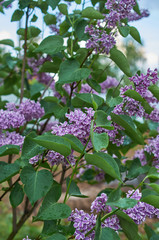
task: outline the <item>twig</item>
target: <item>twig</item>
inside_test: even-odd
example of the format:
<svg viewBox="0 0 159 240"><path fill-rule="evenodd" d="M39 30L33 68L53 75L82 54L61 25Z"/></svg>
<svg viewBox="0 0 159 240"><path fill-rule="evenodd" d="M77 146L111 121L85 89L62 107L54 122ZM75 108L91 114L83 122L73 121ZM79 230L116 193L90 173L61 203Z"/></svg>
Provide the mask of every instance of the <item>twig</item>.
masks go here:
<svg viewBox="0 0 159 240"><path fill-rule="evenodd" d="M20 177L8 188L7 189L2 195L1 194L0 201L2 201L2 199L13 187L20 179Z"/></svg>
<svg viewBox="0 0 159 240"><path fill-rule="evenodd" d="M25 71L26 61L27 45L27 37L28 27L29 11L29 6L28 6L26 14L25 28L24 41L24 54L22 68L21 84L21 90L20 103L22 102L24 94L24 87Z"/></svg>
<svg viewBox="0 0 159 240"><path fill-rule="evenodd" d="M26 221L31 215L38 205L39 203L39 201L37 201L32 208L23 214L16 226L16 230L14 233L13 230L9 236L8 236L7 240L13 240L15 236L20 229Z"/></svg>

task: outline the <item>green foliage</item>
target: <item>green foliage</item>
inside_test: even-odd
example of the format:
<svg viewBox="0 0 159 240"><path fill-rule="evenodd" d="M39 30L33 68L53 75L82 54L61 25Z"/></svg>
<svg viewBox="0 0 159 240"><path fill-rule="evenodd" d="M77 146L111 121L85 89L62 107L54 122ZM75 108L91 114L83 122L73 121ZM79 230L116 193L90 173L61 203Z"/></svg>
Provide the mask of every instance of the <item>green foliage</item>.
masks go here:
<svg viewBox="0 0 159 240"><path fill-rule="evenodd" d="M65 48L63 45L63 38L59 36L50 36L48 37L43 40L35 51L35 52L39 52L46 53L52 55L61 51L62 50L66 49Z"/></svg>
<svg viewBox="0 0 159 240"><path fill-rule="evenodd" d="M79 62L74 59L70 59L61 63L59 71L59 83L61 84L70 83L82 80L82 79L86 79L90 74L91 71L89 69L85 68L80 68L80 66Z"/></svg>
<svg viewBox="0 0 159 240"><path fill-rule="evenodd" d="M34 141L40 145L48 149L53 150L60 153L65 156L68 156L71 152L71 146L69 142L70 141L68 141L61 137L54 135L43 135L32 139L32 141Z"/></svg>
<svg viewBox="0 0 159 240"><path fill-rule="evenodd" d="M23 201L24 195L23 189L21 185L18 183L16 183L14 187L13 187L11 191L10 195L9 199L10 197L10 202L11 204L14 208L18 206Z"/></svg>
<svg viewBox="0 0 159 240"><path fill-rule="evenodd" d="M18 154L20 150L20 147L16 145L2 145L4 146L0 147L0 157L12 154Z"/></svg>
<svg viewBox="0 0 159 240"><path fill-rule="evenodd" d="M88 4L86 1L76 0L63 1L57 0L19 0L17 9L13 9L10 21L20 23L23 19L25 28L20 27L17 31L19 38L19 47L14 47L13 39L6 39L0 40L0 45L6 49L0 49L0 78L1 82L0 91L0 108L4 111L8 108L7 104L14 97L14 103L12 113L16 117L17 112L29 114L33 113L32 120L24 123L20 128L1 127L1 138L0 157L4 157L0 163L0 183L2 183L0 201L8 193L13 215L11 220L11 214L7 231L12 235L8 237L2 233L2 239L8 238L23 239L27 234L30 239L63 240L77 238L75 230L77 225L73 220L69 224L67 219L71 214L71 208L66 204L70 197L89 198L81 192L81 185L85 181L92 185L100 179L108 184L117 179L118 185L113 188L99 189L99 197L103 193L107 193L106 207L111 207L111 211L96 212L96 224L82 239L89 238L89 234L95 231L95 240L103 240L108 239L116 240L120 239L120 231L130 240L139 240L143 238L138 232L138 228L135 222L122 210L133 208L139 202L131 196L127 197L124 189L128 187L135 189L141 189L142 195L141 201L159 208L159 187L157 183L159 174L154 166L156 160L154 152L150 153L144 152L147 164L143 166L139 158L133 158L132 152L148 144L150 138L158 136L157 128L159 127L157 121L147 120L150 114L155 115L155 102L153 105L135 90L136 85L129 78L136 72L142 79L142 72L137 68L137 63L141 58L144 63L144 57L132 41L127 43L124 51L116 49L118 45L113 44L108 54L103 52L102 41L103 33L115 38L117 33L125 38L129 36L142 45L140 34L134 26L129 26L127 17L117 22L115 28L109 28L105 19L111 11L105 8L106 0L91 0ZM33 217L33 222L39 222L44 224L42 231L38 230L33 234L28 230L20 229L22 224L33 212L39 204L37 215ZM127 103L131 104L131 99L140 103L146 113L142 123L133 115L129 114L129 107ZM121 228L118 233L110 228L103 228L103 223L107 218L110 222L114 215L118 217ZM28 105L22 110L17 106L26 100L30 100L37 106L41 106L43 115L35 108ZM148 240L158 239L158 234L145 224L145 230ZM148 89L159 101L159 87L152 82ZM24 137L23 147L11 144L3 145L3 141L10 142L17 140L19 135ZM4 13L14 0L4 1L0 0L0 12ZM113 110L116 106L120 108L120 104L127 108L122 114L114 114ZM126 86L132 85L132 89L127 90L123 96L119 91ZM86 33L86 27L91 27L95 29L96 34ZM136 13L141 15L139 6L136 0L136 4L133 8ZM144 176L137 187L133 186L133 181L140 178ZM96 42L90 43L94 39L98 40L98 36L102 45L95 47ZM24 235L17 235L11 225L11 221L14 227ZM0 122L2 127L4 121L19 120L6 118ZM11 133L17 137L13 139L7 138ZM42 30L39 22L40 18L44 23ZM58 134L52 134L52 128L57 130ZM48 35L48 26L51 30L53 35ZM118 81L114 83L112 77L116 77ZM120 69L124 74L122 78ZM33 26L35 21L38 26ZM39 45L39 37L42 39ZM104 88L108 80L108 86ZM148 179L148 184L144 181Z"/></svg>
<svg viewBox="0 0 159 240"><path fill-rule="evenodd" d="M110 57L117 65L128 77L131 77L132 75L130 71L130 67L127 60L125 56L122 52L115 48L112 48L110 51Z"/></svg>
<svg viewBox="0 0 159 240"><path fill-rule="evenodd" d="M28 197L32 205L38 200L44 196L45 196L51 187L52 183L53 182L51 173L47 170L45 170L35 171L33 167L27 166L23 168L21 173L20 176L21 180L24 185L24 191Z"/></svg>
<svg viewBox="0 0 159 240"><path fill-rule="evenodd" d="M120 182L121 180L118 166L116 162L110 155L105 153L99 152L100 153L89 154L85 154L85 158L88 164L94 165L102 169L106 173L114 178L118 179Z"/></svg>
<svg viewBox="0 0 159 240"><path fill-rule="evenodd" d="M0 166L0 173L1 171L0 178L0 183L1 183L8 180L12 177L16 175L19 171L20 168L19 165L15 164L17 163L8 164L4 162L0 162L1 163Z"/></svg>

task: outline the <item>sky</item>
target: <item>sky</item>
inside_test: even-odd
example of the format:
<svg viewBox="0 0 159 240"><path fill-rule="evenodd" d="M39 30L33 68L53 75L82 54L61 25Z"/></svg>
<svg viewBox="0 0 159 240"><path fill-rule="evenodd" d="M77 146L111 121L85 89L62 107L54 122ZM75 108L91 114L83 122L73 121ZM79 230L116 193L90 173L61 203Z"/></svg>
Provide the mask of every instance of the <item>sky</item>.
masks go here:
<svg viewBox="0 0 159 240"><path fill-rule="evenodd" d="M157 67L158 69L159 67L159 0L139 0L138 3L139 1L140 8L148 8L150 12L150 16L148 18L144 18L138 21L132 22L129 25L134 26L139 30L143 44L144 48L142 49L144 50L147 61L145 68L151 67L149 68L153 69ZM16 34L16 32L18 28L17 22L10 22L11 17L13 12L13 9L6 9L4 15L0 13L0 40L3 39L10 38L14 40L16 46L18 43L18 38ZM42 19L41 17L38 23L40 29L42 26ZM45 35L49 35L49 31L45 31ZM14 5L15 8L17 4L17 0Z"/></svg>

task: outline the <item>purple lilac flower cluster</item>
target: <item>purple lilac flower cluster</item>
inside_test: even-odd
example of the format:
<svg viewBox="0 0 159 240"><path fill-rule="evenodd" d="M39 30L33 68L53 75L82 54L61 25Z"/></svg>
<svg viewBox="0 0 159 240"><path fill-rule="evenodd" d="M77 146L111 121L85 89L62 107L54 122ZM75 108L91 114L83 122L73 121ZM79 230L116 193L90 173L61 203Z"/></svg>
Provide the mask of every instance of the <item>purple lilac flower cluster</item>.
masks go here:
<svg viewBox="0 0 159 240"><path fill-rule="evenodd" d="M116 78L109 76L107 76L107 78L104 82L100 83L101 89L101 93L106 93L107 89L112 88L118 86L119 82Z"/></svg>
<svg viewBox="0 0 159 240"><path fill-rule="evenodd" d="M148 17L150 14L148 10L149 9L140 9L140 13L142 13L140 15L135 12L130 12L128 16L127 17L129 22L132 21L136 21L141 19L145 17Z"/></svg>
<svg viewBox="0 0 159 240"><path fill-rule="evenodd" d="M68 121L69 122L65 121L64 123L60 123L52 127L52 133L56 135L62 136L66 134L70 134L75 136L85 145L90 134L90 131L91 121L94 115L94 112L92 108L85 108L85 112L81 112L83 111L79 109L77 109L73 112L72 110L69 114L64 115L67 117ZM119 130L120 130L124 129L118 125L114 123L113 122L114 130L109 130L101 128L97 128L96 130L98 133L107 132L113 144L117 144L118 146L122 144L124 140L124 138L119 134ZM88 145L88 147L91 147L92 146L91 141Z"/></svg>
<svg viewBox="0 0 159 240"><path fill-rule="evenodd" d="M21 148L24 140L24 137L14 131L13 132L5 131L7 132L2 132L2 130L18 128L22 126L27 122L33 119L37 119L43 116L44 112L44 110L41 106L39 102L35 102L30 100L27 100L18 105L16 105L13 103L7 103L6 106L7 110L0 109L0 114L0 146L6 145L8 144L19 145Z"/></svg>
<svg viewBox="0 0 159 240"><path fill-rule="evenodd" d="M18 128L24 124L25 122L25 120L24 115L19 112L17 112L6 110L1 109L0 112L0 129L7 129L14 128Z"/></svg>
<svg viewBox="0 0 159 240"><path fill-rule="evenodd" d="M75 159L73 153L71 153L68 157L67 155L67 159L62 155L61 154L54 151L49 151L46 156L46 158L50 164L52 166L62 164L64 166L69 166L69 164L74 165L75 165Z"/></svg>
<svg viewBox="0 0 159 240"><path fill-rule="evenodd" d="M111 48L113 48L113 47L116 43L113 32L108 34L101 25L99 21L98 22L98 27L92 25L88 26L86 26L85 31L85 33L87 33L91 36L88 40L86 44L86 48L90 49L94 49L96 53L101 52L99 53L104 53L108 54L109 53Z"/></svg>
<svg viewBox="0 0 159 240"><path fill-rule="evenodd" d="M49 83L52 78L50 75L50 74L42 72L41 73L39 72L40 68L42 65L43 64L47 61L51 61L51 57L50 56L44 57L40 57L40 55L37 59L35 58L28 58L28 65L32 70L33 71L32 74L28 74L28 79L31 79L36 78L38 82L42 83L46 85Z"/></svg>
<svg viewBox="0 0 159 240"><path fill-rule="evenodd" d="M5 133L0 133L0 147L4 145L10 145L8 144L19 145L21 148L22 146L24 141L24 137L20 135L21 134L15 132L14 130L14 132L10 132L6 131Z"/></svg>
<svg viewBox="0 0 159 240"><path fill-rule="evenodd" d="M44 108L42 108L39 102L36 102L32 100L28 99L26 101L21 103L22 104L16 105L12 103L7 103L6 106L7 110L12 111L13 111L15 115L17 114L21 114L25 120L26 122L30 121L34 119L38 119L42 117L44 114Z"/></svg>
<svg viewBox="0 0 159 240"><path fill-rule="evenodd" d="M105 5L106 5L106 8L110 11L108 15L106 15L105 19L107 22L107 27L111 29L115 28L115 27L118 21L120 23L121 20L127 18L127 17L131 12L131 11L136 4L136 1L134 0L108 0Z"/></svg>
<svg viewBox="0 0 159 240"><path fill-rule="evenodd" d="M93 212L105 214L109 213L113 210L112 209L109 205L106 205L108 198L106 194L102 192L101 196L98 197L92 202L91 207L91 214L86 213L82 210L75 209L71 214L68 220L74 222L75 233L75 239L81 240L84 239L94 240L95 232L94 230L87 236L86 236L89 231L93 228L95 227L96 223L97 215L93 213ZM130 209L123 210L136 224L140 224L145 221L146 217L150 218L155 217L159 218L159 210L152 206L146 203L142 202L140 202L142 195L139 191L138 188L136 191L132 190L133 191L128 191L127 196L127 198L131 198L136 200L139 202L132 208L128 208ZM115 215L111 215L113 216L106 218L103 223L102 221L101 228L107 227L111 228L116 231L120 230L121 229L119 220L117 216Z"/></svg>
<svg viewBox="0 0 159 240"><path fill-rule="evenodd" d="M148 154L153 156L152 161L152 166L154 166L159 172L159 135L158 135L154 138L152 138L148 140L148 144L142 149L136 151L134 155L134 158L139 158L140 161L142 166L146 165L147 163L146 157L145 153L149 153Z"/></svg>
<svg viewBox="0 0 159 240"><path fill-rule="evenodd" d="M123 102L115 107L113 111L116 114L123 114L131 116L135 116L144 117L153 121L159 121L159 110L153 105L151 104L159 102L158 101L155 97L152 96L152 95L148 89L148 88L151 84L155 84L159 79L157 75L157 68L153 71L149 69L148 69L146 75L142 74L140 75L136 74L136 75L130 78L129 78L132 83L133 81L134 86L126 86L120 89L120 94L123 99ZM130 89L134 90L139 93L142 97L146 99L149 104L154 107L154 110L149 114L146 113L140 102L124 95L125 92Z"/></svg>
<svg viewBox="0 0 159 240"><path fill-rule="evenodd" d="M147 217L150 218L156 217L159 218L159 209L156 208L151 205L147 204L148 203L140 202L139 200L141 199L142 195L139 191L138 188L134 193L133 189L132 191L128 191L127 196L127 198L137 199L135 200L139 201L133 208L128 208L130 209L123 210L136 224L140 224L145 221Z"/></svg>

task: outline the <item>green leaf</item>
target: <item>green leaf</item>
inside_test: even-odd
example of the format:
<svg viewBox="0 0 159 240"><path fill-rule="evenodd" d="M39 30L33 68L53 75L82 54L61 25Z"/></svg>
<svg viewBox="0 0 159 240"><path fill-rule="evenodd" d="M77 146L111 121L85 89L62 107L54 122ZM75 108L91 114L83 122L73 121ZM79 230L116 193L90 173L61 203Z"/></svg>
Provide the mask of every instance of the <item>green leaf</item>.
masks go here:
<svg viewBox="0 0 159 240"><path fill-rule="evenodd" d="M113 47L110 51L110 57L117 65L128 77L131 77L132 75L131 73L129 64L127 59L123 53L114 47L114 49Z"/></svg>
<svg viewBox="0 0 159 240"><path fill-rule="evenodd" d="M121 186L119 185L120 186L116 189L115 189L109 194L107 203L111 202L115 202L119 200L121 197L121 188L120 190Z"/></svg>
<svg viewBox="0 0 159 240"><path fill-rule="evenodd" d="M138 31L135 27L130 27L130 34L138 43L142 44L139 32Z"/></svg>
<svg viewBox="0 0 159 240"><path fill-rule="evenodd" d="M141 166L141 163L139 159L138 158L133 160L131 165L130 166L127 176L126 176L128 179L132 179L137 177L142 174L144 174L148 172L150 167L148 166Z"/></svg>
<svg viewBox="0 0 159 240"><path fill-rule="evenodd" d="M4 145L0 147L0 157L12 154L19 154L20 148L19 146L15 145Z"/></svg>
<svg viewBox="0 0 159 240"><path fill-rule="evenodd" d="M98 152L103 149L106 149L109 143L109 138L107 134L108 133L103 132L105 133L99 133L93 132L91 135L91 140L94 148L96 152Z"/></svg>
<svg viewBox="0 0 159 240"><path fill-rule="evenodd" d="M125 115L116 115L113 113L111 113L111 115L112 121L113 121L124 128L126 130L124 130L127 135L135 142L142 145L144 144L144 140L142 135L141 134L137 129L132 120L129 116Z"/></svg>
<svg viewBox="0 0 159 240"><path fill-rule="evenodd" d="M79 41L86 40L88 39L88 37L86 33L85 32L85 28L88 24L88 21L87 21L83 19L81 19L77 24L75 27L75 32L77 36Z"/></svg>
<svg viewBox="0 0 159 240"><path fill-rule="evenodd" d="M96 222L95 231L95 235L94 240L99 240L100 239L101 231L101 214L99 214Z"/></svg>
<svg viewBox="0 0 159 240"><path fill-rule="evenodd" d="M44 147L38 145L37 143L33 141L33 138L37 136L36 135L35 133L30 133L29 135L25 137L24 143L22 149L22 153L21 155L22 161L26 161L26 159L28 163L29 161L29 159L37 155L42 153L45 149L46 148L42 148Z"/></svg>
<svg viewBox="0 0 159 240"><path fill-rule="evenodd" d="M155 207L155 208L159 208L159 195L155 192L157 191L153 191L149 189L146 189L142 191L142 196L141 201L144 202L145 202Z"/></svg>
<svg viewBox="0 0 159 240"><path fill-rule="evenodd" d="M84 107L82 106L89 107L93 107L92 99L90 94L88 93L82 93L78 94L77 92L76 97L75 96L72 100L72 104L73 106L78 108L79 107ZM94 101L97 103L98 107L100 106L104 103L104 99L98 96L99 95L92 94L93 96Z"/></svg>
<svg viewBox="0 0 159 240"><path fill-rule="evenodd" d="M69 142L62 137L53 135L42 135L37 137L31 140L34 141L38 144L50 150L53 150L60 153L61 154L65 156L69 156L67 155L71 154L71 146Z"/></svg>
<svg viewBox="0 0 159 240"><path fill-rule="evenodd" d="M58 7L59 11L64 15L68 15L67 5L65 4L59 4Z"/></svg>
<svg viewBox="0 0 159 240"><path fill-rule="evenodd" d="M147 178L159 179L159 173L155 167L151 167L148 173Z"/></svg>
<svg viewBox="0 0 159 240"><path fill-rule="evenodd" d="M28 197L32 205L39 199L45 196L46 194L50 189L53 182L52 173L47 170L45 170L35 171L33 167L27 166L23 168L21 173L20 176L22 183L23 181L24 187L24 191Z"/></svg>
<svg viewBox="0 0 159 240"><path fill-rule="evenodd" d="M142 15L141 14L138 3L137 4L137 0L135 0L136 2L136 4L133 8L133 9L138 15Z"/></svg>
<svg viewBox="0 0 159 240"><path fill-rule="evenodd" d="M75 0L76 4L81 4L81 0Z"/></svg>
<svg viewBox="0 0 159 240"><path fill-rule="evenodd" d="M14 47L14 43L13 40L9 39L2 39L4 40L0 40L0 44L7 45L13 47Z"/></svg>
<svg viewBox="0 0 159 240"><path fill-rule="evenodd" d="M153 85L148 88L149 90L154 96L155 97L159 100L159 87L155 85Z"/></svg>
<svg viewBox="0 0 159 240"><path fill-rule="evenodd" d="M46 61L41 67L39 71L40 72L46 72L53 73L57 73L59 69L59 65L58 64L54 62Z"/></svg>
<svg viewBox="0 0 159 240"><path fill-rule="evenodd" d="M129 198L121 198L117 201L113 202L109 202L108 205L117 207L125 209L133 208L138 202L137 200Z"/></svg>
<svg viewBox="0 0 159 240"><path fill-rule="evenodd" d="M57 7L59 2L61 1L59 0L46 0L47 4L51 6L52 7L52 11L53 10Z"/></svg>
<svg viewBox="0 0 159 240"><path fill-rule="evenodd" d="M144 229L149 240L153 235L156 235L155 231L153 231L153 229L151 227L146 224L144 225Z"/></svg>
<svg viewBox="0 0 159 240"><path fill-rule="evenodd" d="M63 45L64 42L62 37L60 36L50 36L48 37L43 40L35 51L35 52L39 52L46 53L50 55L56 54L57 53L65 49L65 47Z"/></svg>
<svg viewBox="0 0 159 240"><path fill-rule="evenodd" d="M123 98L119 96L118 97L112 98L108 101L109 106L112 107L113 107L119 104L123 101Z"/></svg>
<svg viewBox="0 0 159 240"><path fill-rule="evenodd" d="M101 110L99 110L95 112L94 116L95 124L96 122L96 127L101 127L107 129L112 130L115 128L112 126L111 125L112 122L108 120L107 119L108 115L103 111Z"/></svg>
<svg viewBox="0 0 159 240"><path fill-rule="evenodd" d="M38 28L34 26L29 26L31 27L28 27L27 35L27 39L34 38L38 36L41 32L42 31ZM21 39L24 40L25 36L25 28L21 28L17 30L17 34L22 36Z"/></svg>
<svg viewBox="0 0 159 240"><path fill-rule="evenodd" d="M92 7L88 7L86 8L82 11L82 17L85 17L91 19L104 19L103 13L102 15L100 12L96 10Z"/></svg>
<svg viewBox="0 0 159 240"><path fill-rule="evenodd" d="M88 197L82 194L81 193L79 188L76 183L72 180L71 183L69 190L69 195L71 196L83 198L87 198ZM68 187L70 180L70 179L68 176L66 179L66 183L67 187Z"/></svg>
<svg viewBox="0 0 159 240"><path fill-rule="evenodd" d="M1 172L0 177L0 183L4 182L4 181L8 180L19 172L20 167L15 163L11 163L13 164L8 164L0 165L0 174Z"/></svg>
<svg viewBox="0 0 159 240"><path fill-rule="evenodd" d="M60 24L60 35L63 35L68 32L68 31L70 27L70 25L66 20L64 21Z"/></svg>
<svg viewBox="0 0 159 240"><path fill-rule="evenodd" d="M150 186L158 195L159 193L159 185L155 183L151 183L147 185Z"/></svg>
<svg viewBox="0 0 159 240"><path fill-rule="evenodd" d="M130 30L129 26L118 26L119 33L124 37L127 37L129 35L130 31Z"/></svg>
<svg viewBox="0 0 159 240"><path fill-rule="evenodd" d="M10 198L10 202L13 208L17 207L23 200L24 196L24 194L22 186L17 182L12 189L10 195L9 200Z"/></svg>
<svg viewBox="0 0 159 240"><path fill-rule="evenodd" d="M109 228L102 228L101 235L99 239L100 240L107 240L105 239L114 240L120 240L119 236L118 235L113 229Z"/></svg>
<svg viewBox="0 0 159 240"><path fill-rule="evenodd" d="M144 108L146 113L150 114L153 110L153 109L149 104L139 93L134 90L128 89L130 90L127 90L124 94L124 95L134 99L137 101L139 101Z"/></svg>
<svg viewBox="0 0 159 240"><path fill-rule="evenodd" d="M96 91L96 92L101 93L101 87L98 82L93 79L88 79L86 80L90 87Z"/></svg>
<svg viewBox="0 0 159 240"><path fill-rule="evenodd" d="M56 24L56 16L48 13L44 16L44 21L46 25Z"/></svg>
<svg viewBox="0 0 159 240"><path fill-rule="evenodd" d="M58 203L57 202L61 195L61 187L59 183L54 182L52 187L45 197L43 201L42 205L37 215L34 219L34 221L41 220L54 220L68 217L70 214L71 210L68 206L64 204Z"/></svg>
<svg viewBox="0 0 159 240"><path fill-rule="evenodd" d="M24 15L24 11L18 9L16 10L15 10L11 18L11 22L15 21L19 21L23 16Z"/></svg>
<svg viewBox="0 0 159 240"><path fill-rule="evenodd" d="M110 155L105 153L99 152L100 153L89 154L85 154L85 158L88 164L94 165L103 170L104 170L104 172L116 179L119 179L117 180L121 181L120 175L119 168L116 162Z"/></svg>
<svg viewBox="0 0 159 240"><path fill-rule="evenodd" d="M76 137L73 135L67 134L62 137L67 140L71 145L72 149L73 149L78 152L81 153L83 152L84 147L80 140Z"/></svg>
<svg viewBox="0 0 159 240"><path fill-rule="evenodd" d="M36 22L38 18L35 14L34 14L31 20L31 22Z"/></svg>
<svg viewBox="0 0 159 240"><path fill-rule="evenodd" d="M68 59L70 60L65 60L65 61L61 63L59 71L59 83L63 84L68 83L70 83L82 80L83 79L85 79L90 75L91 71L89 69L85 68L80 68L80 65L78 61L74 59Z"/></svg>
<svg viewBox="0 0 159 240"><path fill-rule="evenodd" d="M46 86L45 85L38 82L37 82L34 84L30 85L30 95L31 99L36 99L41 95L40 91L44 90Z"/></svg>
<svg viewBox="0 0 159 240"><path fill-rule="evenodd" d="M65 236L61 234L57 233L54 234L50 236L45 238L45 240L67 240Z"/></svg>
<svg viewBox="0 0 159 240"><path fill-rule="evenodd" d="M32 0L19 0L19 8L24 9L24 8L28 7Z"/></svg>
<svg viewBox="0 0 159 240"><path fill-rule="evenodd" d="M128 215L121 211L117 211L116 214L119 219L120 223L120 225L123 231L129 240L141 240L141 238L138 233L138 227L134 222Z"/></svg>

